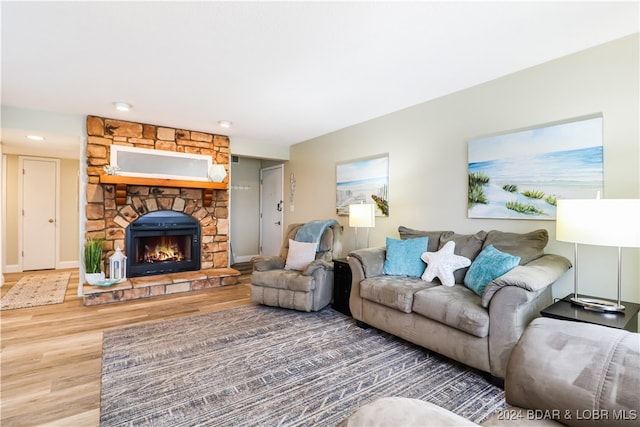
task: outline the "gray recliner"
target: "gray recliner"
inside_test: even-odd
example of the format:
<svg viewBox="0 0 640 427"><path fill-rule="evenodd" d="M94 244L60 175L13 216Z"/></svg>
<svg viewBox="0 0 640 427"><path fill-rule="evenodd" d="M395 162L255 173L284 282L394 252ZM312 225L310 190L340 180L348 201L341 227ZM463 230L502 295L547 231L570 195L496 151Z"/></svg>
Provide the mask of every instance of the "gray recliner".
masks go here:
<svg viewBox="0 0 640 427"><path fill-rule="evenodd" d="M320 310L331 302L333 285L333 260L341 257L343 227L337 223L328 226L322 233L314 260L302 271L298 270L284 269L289 249L289 239L295 240L295 236L303 224L297 223L289 225L285 234L279 256L261 256L253 259L253 271L251 277L251 300L255 303L310 312Z"/></svg>

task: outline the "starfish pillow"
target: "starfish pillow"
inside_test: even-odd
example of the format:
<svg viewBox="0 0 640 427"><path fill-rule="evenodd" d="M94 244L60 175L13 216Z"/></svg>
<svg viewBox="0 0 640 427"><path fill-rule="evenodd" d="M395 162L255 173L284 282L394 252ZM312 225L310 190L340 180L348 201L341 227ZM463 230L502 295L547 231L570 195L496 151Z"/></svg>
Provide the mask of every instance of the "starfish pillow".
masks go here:
<svg viewBox="0 0 640 427"><path fill-rule="evenodd" d="M467 267L471 264L471 260L463 256L454 254L455 242L449 240L445 245L436 252L426 252L422 253L421 258L427 265L427 266L421 278L426 281L432 281L435 277L439 278L441 283L446 286L454 286L455 282L454 271L462 268Z"/></svg>

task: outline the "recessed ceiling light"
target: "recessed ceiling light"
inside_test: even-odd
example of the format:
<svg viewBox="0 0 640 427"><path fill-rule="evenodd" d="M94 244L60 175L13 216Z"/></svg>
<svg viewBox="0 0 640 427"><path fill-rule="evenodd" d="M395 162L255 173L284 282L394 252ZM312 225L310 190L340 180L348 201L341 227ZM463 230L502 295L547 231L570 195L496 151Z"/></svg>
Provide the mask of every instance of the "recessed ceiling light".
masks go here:
<svg viewBox="0 0 640 427"><path fill-rule="evenodd" d="M232 122L225 120L222 120L218 121L219 126L223 128L230 128L232 126Z"/></svg>
<svg viewBox="0 0 640 427"><path fill-rule="evenodd" d="M129 111L132 107L130 104L123 102L113 102L114 107L119 111Z"/></svg>
<svg viewBox="0 0 640 427"><path fill-rule="evenodd" d="M37 135L29 135L25 138L36 141L43 141L45 138L41 136Z"/></svg>

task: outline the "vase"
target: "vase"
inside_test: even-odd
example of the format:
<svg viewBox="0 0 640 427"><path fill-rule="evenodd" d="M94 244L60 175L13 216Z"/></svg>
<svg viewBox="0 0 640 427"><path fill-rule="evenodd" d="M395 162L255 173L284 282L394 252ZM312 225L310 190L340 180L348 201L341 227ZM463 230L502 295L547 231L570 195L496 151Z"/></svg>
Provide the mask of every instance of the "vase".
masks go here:
<svg viewBox="0 0 640 427"><path fill-rule="evenodd" d="M104 271L99 273L86 273L85 275L85 279L88 284L93 285L105 279L105 275Z"/></svg>

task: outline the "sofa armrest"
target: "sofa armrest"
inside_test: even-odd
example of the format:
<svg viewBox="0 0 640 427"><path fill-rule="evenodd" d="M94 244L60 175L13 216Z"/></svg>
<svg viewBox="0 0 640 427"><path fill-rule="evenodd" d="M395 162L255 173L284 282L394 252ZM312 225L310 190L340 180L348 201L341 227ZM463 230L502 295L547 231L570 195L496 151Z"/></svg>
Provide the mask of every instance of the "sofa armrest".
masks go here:
<svg viewBox="0 0 640 427"><path fill-rule="evenodd" d="M386 256L386 247L381 247L369 248L352 251L349 255L348 260L352 275L351 289L349 301L349 307L353 318L359 321L363 321L363 301L360 295L360 284L365 278L381 275L383 271L383 267Z"/></svg>
<svg viewBox="0 0 640 427"><path fill-rule="evenodd" d="M521 288L528 291L536 292L541 290L552 284L566 272L571 266L570 260L562 256L551 254L546 254L541 257L534 260L525 265L515 267L515 268L494 280L487 285L482 296L482 304L484 308L488 307L495 294L501 289L508 286L513 286Z"/></svg>
<svg viewBox="0 0 640 427"><path fill-rule="evenodd" d="M540 315L540 311L552 303L552 294L550 285L537 291L529 291L520 287L512 286L507 286L500 289L495 295L489 307L489 341L490 369L493 376L500 378L504 378L507 364L511 351L530 322Z"/></svg>
<svg viewBox="0 0 640 427"><path fill-rule="evenodd" d="M349 257L355 258L361 266L365 278L377 276L383 274L384 263L386 256L386 249L385 245L380 247L366 248L357 250L350 252Z"/></svg>
<svg viewBox="0 0 640 427"><path fill-rule="evenodd" d="M261 256L253 258L253 271L266 271L278 269L283 269L285 265L285 260L278 256Z"/></svg>

